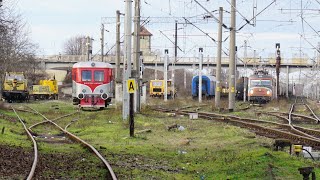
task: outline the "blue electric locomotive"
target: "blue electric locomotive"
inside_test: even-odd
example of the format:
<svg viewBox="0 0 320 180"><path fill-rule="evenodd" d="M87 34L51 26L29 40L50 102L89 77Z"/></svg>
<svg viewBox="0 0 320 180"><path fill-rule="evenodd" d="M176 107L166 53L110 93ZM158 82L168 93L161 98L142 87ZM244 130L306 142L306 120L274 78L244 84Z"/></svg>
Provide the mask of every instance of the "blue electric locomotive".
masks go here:
<svg viewBox="0 0 320 180"><path fill-rule="evenodd" d="M204 96L208 99L212 98L215 94L216 81L216 77L214 76L212 76L202 75L202 96ZM192 80L192 96L195 100L196 97L198 97L199 91L199 76L194 76Z"/></svg>

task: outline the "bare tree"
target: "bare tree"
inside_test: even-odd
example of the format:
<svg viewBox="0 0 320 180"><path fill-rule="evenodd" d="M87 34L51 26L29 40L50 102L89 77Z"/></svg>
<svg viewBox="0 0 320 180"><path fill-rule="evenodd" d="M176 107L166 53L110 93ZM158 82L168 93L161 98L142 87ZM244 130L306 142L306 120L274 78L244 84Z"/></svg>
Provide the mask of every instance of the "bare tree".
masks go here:
<svg viewBox="0 0 320 180"><path fill-rule="evenodd" d="M67 40L64 44L64 54L69 55L83 55L86 49L86 36L82 35L79 35L72 37Z"/></svg>
<svg viewBox="0 0 320 180"><path fill-rule="evenodd" d="M27 29L26 24L20 14L16 13L14 2L11 2L10 6L10 1L6 1L6 4L4 4L0 12L0 76L2 80L5 72L11 71L28 72L30 73L35 71L35 69L38 69L38 64L36 61L35 55L38 48L36 44L32 43L29 38L29 32L25 29Z"/></svg>

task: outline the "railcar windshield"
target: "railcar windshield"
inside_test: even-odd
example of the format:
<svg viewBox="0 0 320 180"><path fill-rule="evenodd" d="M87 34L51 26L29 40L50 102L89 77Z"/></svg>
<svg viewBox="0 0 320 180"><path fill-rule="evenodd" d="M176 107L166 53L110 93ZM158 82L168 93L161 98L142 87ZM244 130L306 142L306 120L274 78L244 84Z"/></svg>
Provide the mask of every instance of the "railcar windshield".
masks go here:
<svg viewBox="0 0 320 180"><path fill-rule="evenodd" d="M100 70L96 71L94 71L94 81L96 81L100 82L104 81L104 71Z"/></svg>
<svg viewBox="0 0 320 180"><path fill-rule="evenodd" d="M251 80L250 82L251 86L271 86L271 80Z"/></svg>
<svg viewBox="0 0 320 180"><path fill-rule="evenodd" d="M7 75L6 80L11 80L18 79L16 80L21 81L25 78L24 77L23 75L12 75L14 76L10 75L12 76L8 76Z"/></svg>
<svg viewBox="0 0 320 180"><path fill-rule="evenodd" d="M91 71L89 70L83 70L81 73L82 81L91 81L92 77Z"/></svg>
<svg viewBox="0 0 320 180"><path fill-rule="evenodd" d="M157 87L162 86L162 81L153 81L152 84L152 86Z"/></svg>

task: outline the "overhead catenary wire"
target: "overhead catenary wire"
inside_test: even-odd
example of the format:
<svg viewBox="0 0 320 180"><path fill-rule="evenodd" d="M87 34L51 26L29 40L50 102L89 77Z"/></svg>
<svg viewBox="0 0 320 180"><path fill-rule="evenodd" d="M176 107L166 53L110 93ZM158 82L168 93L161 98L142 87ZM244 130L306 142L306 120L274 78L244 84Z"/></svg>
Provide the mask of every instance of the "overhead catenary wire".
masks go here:
<svg viewBox="0 0 320 180"><path fill-rule="evenodd" d="M225 0L240 14L240 15L247 23L253 26L253 24L251 24L249 20L243 15L239 12L241 11L237 11L239 10L231 4L228 0Z"/></svg>
<svg viewBox="0 0 320 180"><path fill-rule="evenodd" d="M201 7L209 14L210 14L211 17L215 19L214 20L218 23L220 23L219 19L217 18L209 11L200 3L196 0L193 0ZM222 25L225 29L229 29L223 22Z"/></svg>
<svg viewBox="0 0 320 180"><path fill-rule="evenodd" d="M254 19L267 9L273 4L277 1L275 0L273 0L270 4L263 9L252 18L249 20L249 22ZM247 21L246 24L245 24L238 29L237 31L238 31L245 27L248 23Z"/></svg>
<svg viewBox="0 0 320 180"><path fill-rule="evenodd" d="M188 20L187 18L183 17L187 23L187 24L191 24L193 26L201 32L203 33L208 37L216 44L217 44L217 41L207 33L193 23ZM222 50L224 54L228 56L228 52L227 54L224 50Z"/></svg>
<svg viewBox="0 0 320 180"><path fill-rule="evenodd" d="M165 34L160 30L159 31L160 33L168 39L171 43L175 45L175 43ZM177 47L181 52L185 52L178 46Z"/></svg>

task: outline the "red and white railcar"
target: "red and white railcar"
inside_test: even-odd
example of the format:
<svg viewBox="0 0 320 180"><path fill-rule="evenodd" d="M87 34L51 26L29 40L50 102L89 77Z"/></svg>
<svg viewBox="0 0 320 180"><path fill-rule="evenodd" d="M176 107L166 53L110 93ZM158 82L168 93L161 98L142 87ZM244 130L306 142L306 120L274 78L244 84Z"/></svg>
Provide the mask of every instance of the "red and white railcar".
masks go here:
<svg viewBox="0 0 320 180"><path fill-rule="evenodd" d="M113 96L113 80L112 65L108 63L88 61L89 62L80 62L73 65L72 72L72 90L73 104L82 107L88 107L103 108L108 106Z"/></svg>

